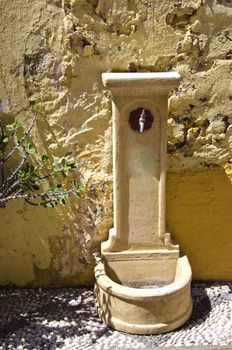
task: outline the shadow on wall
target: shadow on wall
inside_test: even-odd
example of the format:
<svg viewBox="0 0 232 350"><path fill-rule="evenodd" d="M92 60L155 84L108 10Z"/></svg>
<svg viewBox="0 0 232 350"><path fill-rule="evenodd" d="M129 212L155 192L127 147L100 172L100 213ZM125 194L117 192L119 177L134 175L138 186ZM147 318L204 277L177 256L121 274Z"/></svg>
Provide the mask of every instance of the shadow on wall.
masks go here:
<svg viewBox="0 0 232 350"><path fill-rule="evenodd" d="M0 259L1 263L0 272L0 284L6 284L10 282L14 283L18 285L23 285L32 282L37 276L37 283L41 282L44 284L54 283L57 278L58 271L51 271L52 258L63 251L63 258L65 262L65 255L68 251L66 245L65 237L61 238L61 228L65 226L68 217L72 215L70 207L66 205L66 217L62 212L63 208L57 208L53 209L47 208L35 208L24 204L22 200L9 202L8 206L0 211L1 224L0 237ZM71 241L71 232L65 236ZM60 265L57 269L62 268Z"/></svg>
<svg viewBox="0 0 232 350"><path fill-rule="evenodd" d="M219 167L214 168L197 169L180 173L169 173L167 179L167 224L173 238L179 242L181 248L187 255L192 266L194 279L207 279L228 280L232 280L232 185L224 169Z"/></svg>

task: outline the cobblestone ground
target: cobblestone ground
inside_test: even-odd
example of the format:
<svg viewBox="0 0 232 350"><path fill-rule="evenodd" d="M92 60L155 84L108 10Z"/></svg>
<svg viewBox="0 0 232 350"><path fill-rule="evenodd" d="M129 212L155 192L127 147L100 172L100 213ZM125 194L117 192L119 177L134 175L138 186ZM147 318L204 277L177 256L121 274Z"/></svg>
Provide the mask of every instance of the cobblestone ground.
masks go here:
<svg viewBox="0 0 232 350"><path fill-rule="evenodd" d="M23 350L21 349L36 350L44 349L53 350L57 349L68 350L99 350L144 349L159 346L228 345L232 344L232 283L193 283L192 287L193 303L194 301L193 313L189 321L183 326L177 330L161 335L147 336L129 335L115 331L103 324L99 319L94 308L93 291L89 288L28 289L10 288L0 288L0 350L11 349Z"/></svg>

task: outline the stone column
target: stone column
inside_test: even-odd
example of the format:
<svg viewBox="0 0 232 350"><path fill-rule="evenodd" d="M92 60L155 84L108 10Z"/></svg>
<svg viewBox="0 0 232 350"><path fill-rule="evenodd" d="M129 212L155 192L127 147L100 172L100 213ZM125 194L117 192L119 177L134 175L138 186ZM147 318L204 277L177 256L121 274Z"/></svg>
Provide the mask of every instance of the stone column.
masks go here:
<svg viewBox="0 0 232 350"><path fill-rule="evenodd" d="M113 105L113 158L114 180L114 228L111 230L109 240L102 245L102 252L128 250L155 249L165 245L169 240L166 234L166 156L166 134L167 114L168 92L179 84L180 76L177 72L165 72L163 73L106 73L102 74L103 85L112 91Z"/></svg>

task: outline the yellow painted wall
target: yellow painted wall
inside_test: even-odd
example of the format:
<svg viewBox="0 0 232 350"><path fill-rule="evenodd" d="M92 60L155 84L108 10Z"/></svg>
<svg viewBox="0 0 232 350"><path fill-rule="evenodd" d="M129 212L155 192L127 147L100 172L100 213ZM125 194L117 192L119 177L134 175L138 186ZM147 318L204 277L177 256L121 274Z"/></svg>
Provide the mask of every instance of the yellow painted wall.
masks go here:
<svg viewBox="0 0 232 350"><path fill-rule="evenodd" d="M231 259L230 212L231 201L230 166L232 155L232 102L231 79L232 61L231 50L232 28L232 7L226 0L62 0L2 0L0 8L1 13L0 82L0 119L11 120L15 117L27 126L31 117L31 104L39 102L44 113L39 117L32 139L40 151L54 157L69 153L77 162L85 187L81 200L71 200L65 208L43 209L24 206L22 202L12 203L5 209L0 210L0 284L36 285L91 283L93 279L93 264L92 253L99 249L100 242L106 239L113 220L112 213L112 168L111 97L101 83L101 73L105 71L160 71L175 70L181 72L182 80L179 90L171 92L169 100L168 137L168 164L167 221L170 231L178 240L181 247L189 255L195 279L232 279Z"/></svg>
<svg viewBox="0 0 232 350"><path fill-rule="evenodd" d="M216 168L200 169L195 169L180 173L169 173L167 184L167 223L170 231L175 239L181 242L181 250L187 254L193 269L193 278L198 279L206 279L231 280L232 274L232 203L232 184L225 170L221 166Z"/></svg>

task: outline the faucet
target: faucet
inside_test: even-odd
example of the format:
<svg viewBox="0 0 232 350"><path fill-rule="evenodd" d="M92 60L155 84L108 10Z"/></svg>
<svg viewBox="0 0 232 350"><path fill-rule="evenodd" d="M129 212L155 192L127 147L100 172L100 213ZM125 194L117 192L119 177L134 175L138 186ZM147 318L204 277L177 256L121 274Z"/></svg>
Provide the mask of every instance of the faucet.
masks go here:
<svg viewBox="0 0 232 350"><path fill-rule="evenodd" d="M139 121L139 127L140 127L139 131L140 133L144 132L144 129L146 117L145 109L143 107L143 109L140 116Z"/></svg>

